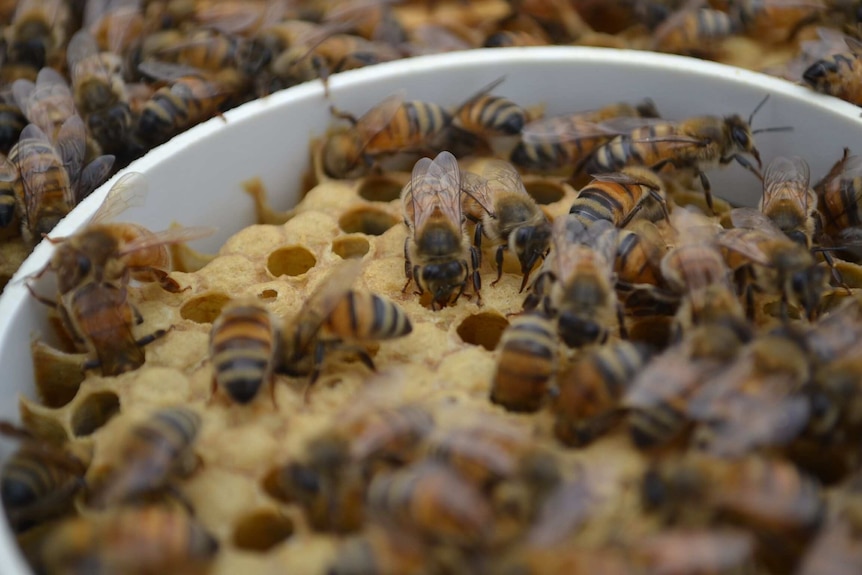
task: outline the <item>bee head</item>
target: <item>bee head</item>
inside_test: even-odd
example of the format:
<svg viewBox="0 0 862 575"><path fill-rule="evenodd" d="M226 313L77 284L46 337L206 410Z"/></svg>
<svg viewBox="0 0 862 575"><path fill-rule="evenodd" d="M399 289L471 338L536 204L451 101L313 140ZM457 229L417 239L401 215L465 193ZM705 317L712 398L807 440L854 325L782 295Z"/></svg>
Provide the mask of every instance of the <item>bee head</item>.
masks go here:
<svg viewBox="0 0 862 575"><path fill-rule="evenodd" d="M512 236L511 240L513 244L510 248L517 254L521 267L521 272L526 276L532 269L539 258L544 256L548 249L551 236L551 225L544 219L540 224L533 226L522 226L518 228Z"/></svg>
<svg viewBox="0 0 862 575"><path fill-rule="evenodd" d="M432 295L432 300L435 305L440 304L442 308L449 303L453 292L462 288L465 281L465 271L463 265L458 260L451 260L443 263L427 265L422 268L420 280L422 284Z"/></svg>
<svg viewBox="0 0 862 575"><path fill-rule="evenodd" d="M823 269L816 265L812 265L803 270L797 272L792 275L790 279L790 289L792 294L795 298L805 310L807 317L812 318L819 304L824 285L825 275Z"/></svg>
<svg viewBox="0 0 862 575"><path fill-rule="evenodd" d="M326 141L322 151L323 167L326 174L334 178L342 178L351 176L356 171L365 166L360 163L361 153L352 131L347 131L331 135Z"/></svg>

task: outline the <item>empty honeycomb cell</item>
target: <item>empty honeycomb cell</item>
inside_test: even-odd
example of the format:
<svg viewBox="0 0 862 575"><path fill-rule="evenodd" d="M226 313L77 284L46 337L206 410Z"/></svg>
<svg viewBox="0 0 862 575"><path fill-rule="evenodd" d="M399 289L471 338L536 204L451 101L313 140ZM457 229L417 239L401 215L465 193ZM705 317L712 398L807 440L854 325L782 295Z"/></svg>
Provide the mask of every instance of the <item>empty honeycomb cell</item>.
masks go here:
<svg viewBox="0 0 862 575"><path fill-rule="evenodd" d="M552 181L542 180L534 180L536 181L525 182L525 188L528 193L538 204L543 205L552 204L561 200L565 195L565 189L558 183Z"/></svg>
<svg viewBox="0 0 862 575"><path fill-rule="evenodd" d="M121 410L119 398L114 392L104 391L90 394L80 402L71 417L71 427L74 435L79 437L90 435L104 425Z"/></svg>
<svg viewBox="0 0 862 575"><path fill-rule="evenodd" d="M402 187L400 183L390 178L384 177L367 177L360 185L358 191L359 196L369 201L382 202L389 202L400 198Z"/></svg>
<svg viewBox="0 0 862 575"><path fill-rule="evenodd" d="M239 549L256 552L266 552L292 536L294 532L293 522L287 517L275 511L269 510L259 510L247 514L236 522L233 534L233 544Z"/></svg>
<svg viewBox="0 0 862 575"><path fill-rule="evenodd" d="M278 291L271 289L266 289L258 294L258 298L264 301L268 301L275 300L278 296Z"/></svg>
<svg viewBox="0 0 862 575"><path fill-rule="evenodd" d="M183 304L180 310L181 317L199 323L211 323L220 315L222 308L230 301L231 297L223 293L211 292L193 298Z"/></svg>
<svg viewBox="0 0 862 575"><path fill-rule="evenodd" d="M367 239L361 236L353 235L351 236L344 236L336 238L332 243L332 250L335 254L344 259L357 258L363 257L370 250L370 245Z"/></svg>
<svg viewBox="0 0 862 575"><path fill-rule="evenodd" d="M398 219L387 212L373 208L364 207L351 210L343 214L339 220L339 226L345 233L359 233L368 235L379 236L398 223Z"/></svg>
<svg viewBox="0 0 862 575"><path fill-rule="evenodd" d="M495 349L500 339L503 332L510 323L500 314L492 312L483 312L466 317L457 328L457 332L463 342L475 345L479 345L490 351Z"/></svg>
<svg viewBox="0 0 862 575"><path fill-rule="evenodd" d="M307 272L316 265L317 260L313 253L303 246L294 245L281 248L270 253L267 262L267 269L275 278L283 275L290 276L298 276Z"/></svg>

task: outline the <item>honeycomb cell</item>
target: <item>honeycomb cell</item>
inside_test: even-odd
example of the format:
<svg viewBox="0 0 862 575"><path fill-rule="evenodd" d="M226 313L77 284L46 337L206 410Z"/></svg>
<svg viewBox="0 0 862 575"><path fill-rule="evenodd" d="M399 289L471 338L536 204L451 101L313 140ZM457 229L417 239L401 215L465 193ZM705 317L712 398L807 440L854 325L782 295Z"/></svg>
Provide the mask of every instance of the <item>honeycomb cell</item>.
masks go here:
<svg viewBox="0 0 862 575"><path fill-rule="evenodd" d="M378 177L368 177L361 183L358 189L359 196L369 201L382 202L389 202L400 198L402 187L400 183L390 178L377 176Z"/></svg>
<svg viewBox="0 0 862 575"><path fill-rule="evenodd" d="M299 276L309 271L317 262L316 256L305 247L296 245L284 247L271 252L267 260L267 269L275 278L283 275L290 276Z"/></svg>
<svg viewBox="0 0 862 575"><path fill-rule="evenodd" d="M545 205L552 204L561 200L565 195L565 190L560 184L552 181L542 180L525 182L525 188L529 195L540 205Z"/></svg>
<svg viewBox="0 0 862 575"><path fill-rule="evenodd" d="M490 351L495 349L500 339L503 332L510 323L500 314L492 312L483 312L469 316L460 323L456 330L462 341L469 344L481 346Z"/></svg>
<svg viewBox="0 0 862 575"><path fill-rule="evenodd" d="M265 301L270 301L275 300L278 296L278 291L271 289L266 289L258 294L258 299Z"/></svg>
<svg viewBox="0 0 862 575"><path fill-rule="evenodd" d="M76 437L88 436L103 426L120 411L120 403L119 398L115 393L108 391L91 393L77 406L71 417L71 425L72 431Z"/></svg>
<svg viewBox="0 0 862 575"><path fill-rule="evenodd" d="M231 299L227 294L212 292L191 299L183 304L180 310L181 317L198 323L212 323L219 315L222 309Z"/></svg>
<svg viewBox="0 0 862 575"><path fill-rule="evenodd" d="M364 207L351 210L343 214L339 220L339 227L346 233L359 233L368 235L379 236L398 223L399 219L384 211L373 208Z"/></svg>
<svg viewBox="0 0 862 575"><path fill-rule="evenodd" d="M370 244L366 238L356 235L338 237L332 241L332 251L337 255L343 259L360 258L367 254L370 248Z"/></svg>
<svg viewBox="0 0 862 575"><path fill-rule="evenodd" d="M235 526L233 534L233 544L240 549L255 552L266 552L292 536L294 532L293 522L287 517L275 511L269 510L259 510L250 513L238 520Z"/></svg>

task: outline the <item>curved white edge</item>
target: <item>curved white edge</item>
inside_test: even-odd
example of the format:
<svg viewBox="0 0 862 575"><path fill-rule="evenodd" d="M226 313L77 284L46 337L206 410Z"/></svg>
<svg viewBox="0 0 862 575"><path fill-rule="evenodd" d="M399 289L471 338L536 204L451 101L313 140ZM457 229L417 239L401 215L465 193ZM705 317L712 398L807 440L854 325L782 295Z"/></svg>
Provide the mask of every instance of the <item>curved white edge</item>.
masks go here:
<svg viewBox="0 0 862 575"><path fill-rule="evenodd" d="M778 78L717 63L678 56L648 52L600 48L555 46L546 47L482 49L409 58L337 74L330 78L329 85L332 100L337 106L340 97L350 94L351 98L364 87L402 75L407 77L440 71L452 66L479 70L489 65L547 62L610 64L641 67L659 72L683 73L690 77L721 78L728 83L746 85L770 94L781 94L816 107L826 113L843 117L848 123L862 125L859 107ZM202 144L209 135L219 132L224 126L244 122L274 107L281 107L306 99L326 99L321 82L315 80L242 105L225 113L224 119L214 118L190 129L151 151L131 164L95 191L58 224L50 236L59 237L72 234L86 223L102 202L111 186L122 174L132 171L144 172L190 146ZM10 334L17 314L26 312L22 304L29 295L22 279L41 270L49 259L54 246L43 240L23 264L0 297L0 347L9 336L21 337L25 334ZM19 551L6 521L0 519L0 572L11 575L26 575L31 572ZM0 417L18 420L16 401L0 403ZM459 87L466 97L475 87ZM590 82L590 78L572 78L573 84L581 81ZM7 453L9 448L8 441L1 441ZM537 86L537 95L541 95L541 86Z"/></svg>

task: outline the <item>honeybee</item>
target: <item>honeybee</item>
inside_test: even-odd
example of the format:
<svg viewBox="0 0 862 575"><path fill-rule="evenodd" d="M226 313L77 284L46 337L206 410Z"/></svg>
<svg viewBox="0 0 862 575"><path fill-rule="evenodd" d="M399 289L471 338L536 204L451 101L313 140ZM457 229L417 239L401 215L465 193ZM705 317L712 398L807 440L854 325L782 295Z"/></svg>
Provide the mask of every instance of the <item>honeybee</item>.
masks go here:
<svg viewBox="0 0 862 575"><path fill-rule="evenodd" d="M601 145L617 136L618 132L601 124L613 118L630 117L657 118L659 115L652 100L646 100L635 106L624 103L612 104L599 109L541 119L530 122L523 127L521 140L511 153L510 161L519 167L541 171L557 169L577 164L587 158Z"/></svg>
<svg viewBox="0 0 862 575"><path fill-rule="evenodd" d="M0 153L0 230L11 229L18 224L16 206L15 185L19 178L17 167L4 156Z"/></svg>
<svg viewBox="0 0 862 575"><path fill-rule="evenodd" d="M462 173L462 209L468 218L477 222L474 237L474 245L480 251L482 234L487 235L491 242L498 245L495 256L497 268L497 278L491 285L498 283L502 275L504 249L518 256L523 276L520 291L524 291L532 270L539 258L544 259L550 246L551 227L546 216L527 192L518 172L510 163L498 160L486 162L481 177L467 173Z"/></svg>
<svg viewBox="0 0 862 575"><path fill-rule="evenodd" d="M2 421L0 432L22 440L20 448L5 461L0 477L0 488L4 510L13 530L20 532L70 511L75 494L83 487L83 477L88 464L72 452L37 438L27 431Z"/></svg>
<svg viewBox="0 0 862 575"><path fill-rule="evenodd" d="M677 122L662 120L637 119L633 120L620 119L607 125L627 133L618 136L598 147L578 169L584 168L587 173L600 173L615 172L628 165L641 165L649 167L657 172L669 165L675 168L691 168L699 176L709 208L713 209L711 190L705 171L735 161L761 179L760 173L743 154L750 154L756 161L758 167L762 167L759 152L755 146L754 134L770 131L786 131L788 128L768 128L752 130L751 123L756 114L768 100L768 95L754 109L747 121L737 115L723 117L713 116L694 117Z"/></svg>
<svg viewBox="0 0 862 575"><path fill-rule="evenodd" d="M810 319L820 304L821 295L825 289L825 273L818 265L805 243L804 231L796 230L801 242L795 241L773 223L764 213L752 209L738 208L731 212L732 221L736 227L721 233L718 238L719 246L742 257L743 261L735 264L732 257L728 263L736 269L749 263L754 263L754 281L763 292L781 294L782 316L787 318L787 304L801 307ZM753 305L753 295L749 289L746 293L747 306L751 309Z"/></svg>
<svg viewBox="0 0 862 575"><path fill-rule="evenodd" d="M611 221L617 228L625 228L635 217L641 217L654 222L661 218L669 219L664 185L659 177L652 171L638 166L630 166L617 173L600 174L593 177L593 181L580 190L569 212L587 226L599 219Z"/></svg>
<svg viewBox="0 0 862 575"><path fill-rule="evenodd" d="M540 408L545 398L549 382L556 370L557 356L557 343L555 326L551 320L537 313L528 313L516 317L504 331L498 345L499 354L494 375L492 379L490 394L491 401L502 406L511 411L535 412Z"/></svg>
<svg viewBox="0 0 862 575"><path fill-rule="evenodd" d="M720 41L738 33L740 27L737 21L728 14L722 11L699 7L704 2L695 0L692 6L684 8L668 18L658 26L653 34L651 49L658 51L690 55L707 58L715 56L716 48Z"/></svg>
<svg viewBox="0 0 862 575"><path fill-rule="evenodd" d="M12 85L12 94L16 104L29 121L38 126L53 141L58 141L58 131L68 119L77 114L74 96L65 78L55 69L46 67L39 71L35 83L25 79L18 79Z"/></svg>
<svg viewBox="0 0 862 575"><path fill-rule="evenodd" d="M452 120L450 114L442 107L435 104L418 101L405 101L401 95L392 95L357 119L339 111L338 116L348 120L353 124L349 129L329 136L322 146L323 169L332 178L350 178L362 175L369 164L381 157L406 149L416 149L427 145L431 138L450 125Z"/></svg>
<svg viewBox="0 0 862 575"><path fill-rule="evenodd" d="M493 521L493 513L490 505L477 488L443 465L431 461L412 465L391 473L381 473L374 477L368 489L367 500L369 517L384 525L415 532L431 539L464 547L478 546L489 537Z"/></svg>
<svg viewBox="0 0 862 575"><path fill-rule="evenodd" d="M366 467L372 467L379 462L390 465L405 465L415 459L417 451L435 425L434 417L427 409L417 404L405 404L393 408L360 406L358 412L345 414L336 421L335 431L350 439L350 454L353 460L360 462Z"/></svg>
<svg viewBox="0 0 862 575"><path fill-rule="evenodd" d="M86 121L92 135L104 151L117 152L125 149L134 127L134 119L128 103L129 98L123 78L123 62L120 56L111 52L100 52L96 41L88 31L82 29L71 38L67 52L67 58L72 81L72 88L76 106Z"/></svg>
<svg viewBox="0 0 862 575"><path fill-rule="evenodd" d="M112 53L126 58L130 57L141 40L146 28L140 0L87 0L84 10L83 19L83 28L89 31L95 39L100 50Z"/></svg>
<svg viewBox="0 0 862 575"><path fill-rule="evenodd" d="M599 221L588 227L578 220L567 216L562 216L555 219L552 225L552 249L533 285L532 292L524 302L525 310L533 309L540 305L543 312L551 317L556 317L558 333L563 341L570 347L579 347L595 343L603 343L608 337L608 329L616 313L621 333L625 331L624 322L620 315L615 293L614 260L616 251L617 231L609 221Z"/></svg>
<svg viewBox="0 0 862 575"><path fill-rule="evenodd" d="M149 573L202 573L218 551L219 543L197 520L185 511L156 506L113 509L105 515L68 519L52 531L44 546L44 561L48 572L67 575L82 575L86 573L119 573L143 575Z"/></svg>
<svg viewBox="0 0 862 575"><path fill-rule="evenodd" d="M307 373L307 363L312 361L309 389L319 375L323 359L327 351L340 348L355 351L361 360L369 369L374 370L374 363L363 346L364 342L387 340L404 336L412 332L412 324L402 309L394 303L376 294L352 289L351 285L361 272L362 261L352 260L343 263L329 274L318 289L308 298L296 316L287 320L282 330L284 357L283 369L291 374Z"/></svg>
<svg viewBox="0 0 862 575"><path fill-rule="evenodd" d="M804 70L802 74L802 82L816 91L837 97L857 105L862 105L862 61L860 57L862 53L862 41L845 35L844 40L847 46L847 51L839 52L818 59Z"/></svg>
<svg viewBox="0 0 862 575"><path fill-rule="evenodd" d="M167 291L175 293L181 291L178 284L166 274L171 267L171 256L168 245L206 236L214 232L212 228L177 228L159 232L152 232L139 224L107 222L130 206L140 205L148 190L147 183L141 174L132 172L119 178L109 191L102 206L97 210L83 230L67 238L51 238L52 242L58 244L48 264L34 277L39 277L48 270L56 272L58 293L63 296L87 282L105 282L125 285L127 274L138 281L156 281Z"/></svg>
<svg viewBox="0 0 862 575"><path fill-rule="evenodd" d="M88 504L99 509L137 500L142 497L169 489L173 478L192 471L197 463L194 445L202 424L201 416L187 407L174 406L159 409L150 414L148 418L129 429L122 442L122 446L108 470L89 483Z"/></svg>
<svg viewBox="0 0 862 575"><path fill-rule="evenodd" d="M837 162L830 171L815 187L818 197L817 207L821 215L823 226L823 232L830 238L838 238L862 227L862 168L862 156L849 156L849 149L845 148L842 159Z"/></svg>
<svg viewBox="0 0 862 575"><path fill-rule="evenodd" d="M279 348L281 340L280 331L276 318L263 307L248 301L234 301L225 306L212 326L210 336L210 355L213 365L212 395L219 388L223 389L233 400L241 404L247 404L253 400L262 385L270 385L271 399L275 405L275 393L274 370L281 354Z"/></svg>
<svg viewBox="0 0 862 575"><path fill-rule="evenodd" d="M421 575L428 572L429 553L426 547L417 538L399 531L376 528L367 529L360 535L344 539L340 545L335 557L327 567L327 573L331 575L358 575L372 573L397 573L405 575Z"/></svg>
<svg viewBox="0 0 862 575"><path fill-rule="evenodd" d="M9 63L31 68L35 72L46 66L61 66L62 50L66 43L71 21L71 13L68 3L64 0L23 0L18 3L11 21L3 33L7 48L6 52Z"/></svg>
<svg viewBox="0 0 862 575"><path fill-rule="evenodd" d="M682 303L675 317L675 329L677 333L684 332L693 326L706 324L727 319L744 319L744 312L736 296L730 277L730 271L714 238L719 228L696 211L678 208L671 215L671 221L679 236L676 246L665 255L661 263L662 276L671 290L682 296Z"/></svg>
<svg viewBox="0 0 862 575"><path fill-rule="evenodd" d="M825 3L819 0L729 0L729 13L741 26L747 35L760 40L766 40L776 43L790 41L806 26L814 23L823 16L828 7Z"/></svg>
<svg viewBox="0 0 862 575"><path fill-rule="evenodd" d="M766 166L763 182L763 193L759 206L760 211L768 217L783 232L792 240L810 249L814 235L820 226L817 208L818 200L816 193L809 186L810 177L808 164L802 159L798 157L789 158L777 157Z"/></svg>
<svg viewBox="0 0 862 575"><path fill-rule="evenodd" d="M141 63L138 68L140 72L150 77L170 82L170 86L162 87L154 93L141 112L137 127L139 137L153 143L162 143L177 133L220 114L240 90L242 79L237 71L232 69L223 69L219 74L209 74L195 68L162 62L147 61Z"/></svg>
<svg viewBox="0 0 862 575"><path fill-rule="evenodd" d="M485 48L519 47L536 46L545 46L551 43L544 33L537 34L519 30L501 30L494 32L486 37L483 44Z"/></svg>
<svg viewBox="0 0 862 575"><path fill-rule="evenodd" d="M211 29L196 29L180 39L175 43L170 43L160 48L152 54L157 60L176 63L192 67L205 72L215 73L224 68L237 67L243 50L243 40L239 37Z"/></svg>
<svg viewBox="0 0 862 575"><path fill-rule="evenodd" d="M556 380L558 392L552 400L552 411L555 415L554 432L557 438L566 445L579 447L587 445L612 426L619 419L621 401L635 377L644 369L652 355L652 350L647 346L626 341L621 341L587 351L572 364L560 373Z"/></svg>
<svg viewBox="0 0 862 575"><path fill-rule="evenodd" d="M469 245L464 227L461 197L460 170L454 156L448 152L442 152L433 160L422 157L414 167L410 183L402 191L401 196L404 218L409 232L404 245L406 282L402 291L406 291L411 282L415 280L419 296L428 291L431 296L431 306L434 311L456 302L464 290L468 277L472 277L472 287L481 306L481 279L479 275L480 253L478 249Z"/></svg>
<svg viewBox="0 0 862 575"><path fill-rule="evenodd" d="M804 543L815 531L820 524L826 507L819 486L815 480L797 469L793 464L768 456L746 457L733 460L726 460L710 457L689 455L681 458L668 459L649 469L643 478L642 493L645 507L658 510L668 519L690 524L721 514L741 526L750 528L758 539L758 553L767 565L778 572L787 571L804 547ZM794 551L789 551L787 546L792 544Z"/></svg>
<svg viewBox="0 0 862 575"><path fill-rule="evenodd" d="M349 438L340 434L326 433L313 439L307 444L305 461L292 461L280 470L277 481L280 489L301 505L310 524L315 529L340 533L356 532L362 527L365 516L365 495L368 484L362 469L351 462Z"/></svg>
<svg viewBox="0 0 862 575"><path fill-rule="evenodd" d="M520 134L527 121L527 112L519 105L505 97L491 95L490 92L504 80L500 78L483 89L459 106L453 115L453 124L472 133L488 138L496 136L508 136Z"/></svg>

